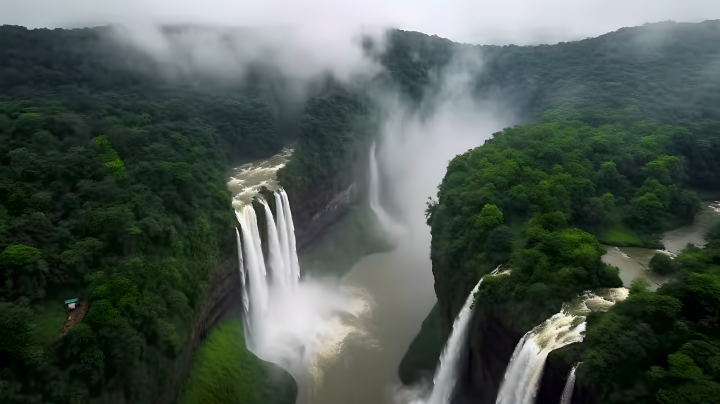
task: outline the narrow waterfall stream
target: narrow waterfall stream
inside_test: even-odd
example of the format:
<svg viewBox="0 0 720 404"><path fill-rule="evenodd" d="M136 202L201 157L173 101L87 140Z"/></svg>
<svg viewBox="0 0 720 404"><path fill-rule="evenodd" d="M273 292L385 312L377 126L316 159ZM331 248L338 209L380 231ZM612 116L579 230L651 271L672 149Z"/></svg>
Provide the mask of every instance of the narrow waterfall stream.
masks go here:
<svg viewBox="0 0 720 404"><path fill-rule="evenodd" d="M482 278L473 289L469 295L454 322L452 332L442 352L434 378L434 385L430 396L426 403L429 404L445 404L450 402L457 380L457 376L461 353L467 340L468 327L471 318L474 296L482 284Z"/></svg>
<svg viewBox="0 0 720 404"><path fill-rule="evenodd" d="M577 367L583 362L577 362L572 368L568 376L568 378L562 394L560 404L570 404L572 398L575 381L576 377L575 374Z"/></svg>

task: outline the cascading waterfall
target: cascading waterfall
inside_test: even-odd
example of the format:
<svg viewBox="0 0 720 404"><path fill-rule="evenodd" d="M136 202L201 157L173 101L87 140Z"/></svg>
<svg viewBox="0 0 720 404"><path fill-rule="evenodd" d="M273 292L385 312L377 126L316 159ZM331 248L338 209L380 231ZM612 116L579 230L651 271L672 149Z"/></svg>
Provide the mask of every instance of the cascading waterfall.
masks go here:
<svg viewBox="0 0 720 404"><path fill-rule="evenodd" d="M604 289L594 292L586 292L571 302L563 304L561 312L553 316L524 335L516 347L506 371L504 381L500 388L496 402L498 404L530 404L534 402L535 396L548 354L552 351L575 342L583 341L586 324L584 317L592 311L606 311L617 301L624 300L627 296L628 290L624 288Z"/></svg>
<svg viewBox="0 0 720 404"><path fill-rule="evenodd" d="M401 388L395 392L395 401L399 404L448 404L452 398L458 377L457 373L459 366L459 362L463 347L465 346L471 317L474 298L482 283L481 278L469 295L453 323L453 329L442 351L434 377L432 391L424 391L423 386L418 386L407 389ZM500 271L501 265L486 276L501 276L510 274L512 270Z"/></svg>
<svg viewBox="0 0 720 404"><path fill-rule="evenodd" d="M275 194L276 205L279 217L280 219L280 212L282 212L282 220L278 219L278 226L284 228L284 232L287 236L287 243L285 256L287 260L290 276L290 283L292 287L297 286L300 275L299 261L296 249L296 243L294 226L290 206L289 199L285 191L281 189L281 190ZM277 206L282 205L282 210Z"/></svg>
<svg viewBox="0 0 720 404"><path fill-rule="evenodd" d="M577 362L572 368L568 376L568 379L564 388L561 398L560 404L570 404L572 397L575 381L576 377L575 374L577 367L583 362Z"/></svg>
<svg viewBox="0 0 720 404"><path fill-rule="evenodd" d="M370 174L369 203L371 209L377 217L381 224L386 225L392 222L386 211L382 207L380 203L380 187L379 170L376 155L376 144L374 141L371 146L369 157Z"/></svg>
<svg viewBox="0 0 720 404"><path fill-rule="evenodd" d="M269 289L267 281L265 264L260 242L260 238L256 215L252 205L245 205L240 212L235 212L241 227L243 244L243 261L239 264L243 266L239 271L245 276L242 281L244 295L248 297L248 302L246 315L249 328L249 334L255 337L254 332L260 320L267 310L269 297ZM253 337L249 342L252 350Z"/></svg>
<svg viewBox="0 0 720 404"><path fill-rule="evenodd" d="M349 316L362 317L369 309L364 294L339 287L331 280L304 278L300 283L300 270L289 198L283 189L274 191L275 216L268 201L259 196L254 197L262 207L265 217L265 238L261 240L256 213L251 202L237 207L236 215L241 226L237 233L239 266L243 297L245 333L248 348L260 358L280 365L297 377L303 377L304 372L309 372L313 384L321 383L322 373L319 362L331 361L340 350L346 337L353 333L357 334L363 332L350 324Z"/></svg>
<svg viewBox="0 0 720 404"><path fill-rule="evenodd" d="M247 280L245 272L243 256L242 251L242 246L240 232L236 227L236 233L238 254L239 270L240 277L241 283L241 287L243 291L242 296L242 300L244 313L248 314L249 310L249 297L247 293L247 288L246 286ZM249 329L248 316L246 315L243 318L244 327L246 339L249 337L248 331Z"/></svg>
<svg viewBox="0 0 720 404"><path fill-rule="evenodd" d="M471 307L474 300L474 296L482 282L482 278L473 289L467 298L459 313L453 323L453 329L449 338L442 352L434 378L434 386L427 404L445 404L449 402L453 393L456 382L460 356L468 333L467 329L470 322L472 311Z"/></svg>
<svg viewBox="0 0 720 404"><path fill-rule="evenodd" d="M267 262L270 268L271 278L275 286L274 291L278 293L286 293L290 286L289 284L291 276L289 276L291 269L288 264L290 260L288 256L288 249L281 249L281 245L279 233L287 233L284 224L279 221L277 226L273 215L268 203L263 199L259 197L259 202L263 205L265 213L267 231L268 251L268 257Z"/></svg>

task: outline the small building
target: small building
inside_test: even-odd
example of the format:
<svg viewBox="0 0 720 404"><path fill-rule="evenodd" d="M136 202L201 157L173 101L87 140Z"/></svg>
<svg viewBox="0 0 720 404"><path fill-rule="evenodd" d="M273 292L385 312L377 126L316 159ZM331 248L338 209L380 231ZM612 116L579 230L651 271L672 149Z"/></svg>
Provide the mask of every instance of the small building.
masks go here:
<svg viewBox="0 0 720 404"><path fill-rule="evenodd" d="M67 307L72 310L73 309L74 309L78 300L76 297L75 299L71 299L67 300L64 302Z"/></svg>

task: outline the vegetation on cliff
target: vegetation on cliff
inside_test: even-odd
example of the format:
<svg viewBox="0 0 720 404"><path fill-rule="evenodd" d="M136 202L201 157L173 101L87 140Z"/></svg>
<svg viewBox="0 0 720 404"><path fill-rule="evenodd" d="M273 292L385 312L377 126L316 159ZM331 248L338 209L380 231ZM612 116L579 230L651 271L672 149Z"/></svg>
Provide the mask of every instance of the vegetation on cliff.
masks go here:
<svg viewBox="0 0 720 404"><path fill-rule="evenodd" d="M229 403L266 404L281 404L294 402L297 394L297 387L294 380L276 365L261 361L245 348L243 325L239 319L230 319L221 324L211 332L195 355L195 364L179 398L180 404L208 404Z"/></svg>
<svg viewBox="0 0 720 404"><path fill-rule="evenodd" d="M424 327L401 364L400 375L404 383L415 382L421 374L406 365L410 363L436 363L439 347L428 349L426 341L444 341L461 304L480 276L510 260L522 268L528 259L546 259L534 279L535 271L488 279L481 293L498 308L506 301L517 302L484 288L493 282L528 299L549 297L548 301L525 312L517 307L516 315L502 315L524 332L558 310L563 296L584 285L599 284L592 276L602 265L593 253L597 267L591 271L562 257L561 233L575 227L595 237L579 244L588 251L598 251L594 240L616 245L656 246L658 232L688 220L696 210L696 199L689 190L716 190L720 181L719 151L720 105L715 100L720 83L715 66L719 52L715 44L720 38L720 21L708 21L698 24L668 22L623 29L594 38L552 45L528 46L462 45L413 32L396 31L384 63L410 98L423 96L433 72L452 62L457 51L475 53L482 61L482 67L475 72L472 90L477 99L501 102L531 126L504 130L501 137L515 137L514 144L494 139L484 146L457 158L449 165L443 192L448 202L431 201L430 213L453 209L430 223L433 227L433 269L438 306L425 321L437 327ZM540 175L530 187L510 179L510 187L474 172L481 150L505 147L505 154L516 153L517 146L537 153L529 156ZM485 204L494 205L503 213L503 224L491 230L476 226L477 218ZM567 221L558 230L539 216L559 210ZM548 148L535 148L532 143L541 143L544 130L549 138ZM487 177L512 168L493 165ZM561 275L568 275L569 287L555 285ZM536 139L512 135L536 132ZM551 125L576 133L566 136ZM639 108L624 109L631 104Z"/></svg>
<svg viewBox="0 0 720 404"><path fill-rule="evenodd" d="M537 322L535 316L547 317L579 291L601 287L616 287L622 285L614 271L599 260L605 252L598 240L621 246L631 240L639 245L655 245L654 235L678 224L690 222L700 206L694 193L684 187L684 177L694 174L683 163L682 149L695 141L689 131L681 127L652 124L640 120L637 107L630 107L618 113L590 114L550 110L533 124L514 126L496 134L482 146L453 158L438 191L438 200L429 203L427 212L433 238L432 256L435 266L456 269L435 275L460 300L473 281L503 262L513 272L508 276L487 278L477 297L484 304L496 304L510 300L518 303L515 320L524 328ZM593 128L585 122L605 120ZM527 320L523 313L533 313Z"/></svg>
<svg viewBox="0 0 720 404"><path fill-rule="evenodd" d="M656 246L655 234L690 221L699 210L699 200L687 185L687 178L697 176L687 152L702 146L688 128L644 122L636 106L617 112L548 111L535 123L508 128L496 134L482 146L453 158L438 191L438 200L429 202L427 214L433 237L432 253L436 282L455 299L448 303L456 304L479 278L500 264L511 273L501 276L486 276L474 302L485 310L502 310L507 322L513 329L528 330L559 311L561 305L583 290L622 286L617 269L601 262L605 250L598 241L622 246L632 239L639 245ZM715 402L720 387L717 363L720 353L718 322L720 295L720 228L715 228L708 236L709 245L703 249L689 245L674 261L665 255L653 257L652 268L658 271L680 272L676 279L653 293L644 279L634 281L629 298L606 313L594 313L589 316L585 352L571 359L586 363L578 369L578 382L592 386L602 402L625 403L676 403Z"/></svg>
<svg viewBox="0 0 720 404"><path fill-rule="evenodd" d="M137 402L150 402L165 388L163 381L173 369L173 361L186 339L197 309L204 301L204 286L217 260L233 251L231 240L233 218L222 172L224 167L215 142L217 133L196 121L180 119L153 104L98 97L82 106L66 100L0 102L0 246L2 325L0 343L2 402L32 402L39 399L66 402L82 401L110 390ZM45 311L71 298L88 299L90 306L83 320L61 339L60 328L41 333L35 331L47 328ZM52 311L62 321L66 315L61 309Z"/></svg>

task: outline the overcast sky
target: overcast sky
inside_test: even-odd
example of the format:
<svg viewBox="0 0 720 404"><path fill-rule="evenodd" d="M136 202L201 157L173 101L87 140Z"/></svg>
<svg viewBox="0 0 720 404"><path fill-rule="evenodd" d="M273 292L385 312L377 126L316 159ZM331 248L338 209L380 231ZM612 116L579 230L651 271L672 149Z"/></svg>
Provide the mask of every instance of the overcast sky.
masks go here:
<svg viewBox="0 0 720 404"><path fill-rule="evenodd" d="M280 25L293 24L319 26L335 26L380 25L424 32L462 42L474 43L517 44L552 43L595 36L624 27L666 20L682 22L697 22L710 19L720 19L720 0L0 0L0 24L24 25L28 27L63 27L92 26L140 20L163 22L198 22L228 25Z"/></svg>

